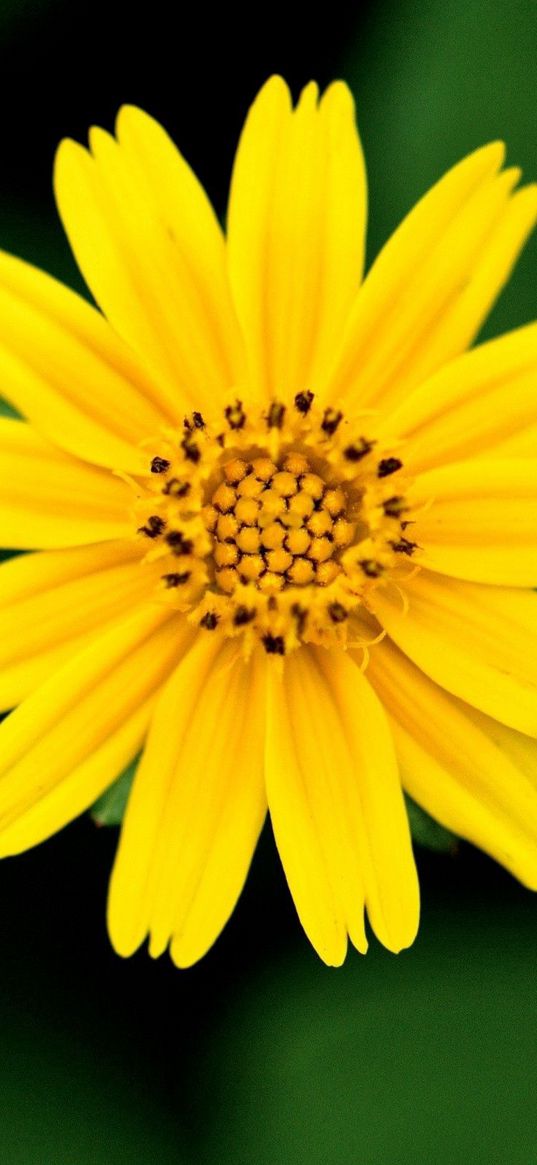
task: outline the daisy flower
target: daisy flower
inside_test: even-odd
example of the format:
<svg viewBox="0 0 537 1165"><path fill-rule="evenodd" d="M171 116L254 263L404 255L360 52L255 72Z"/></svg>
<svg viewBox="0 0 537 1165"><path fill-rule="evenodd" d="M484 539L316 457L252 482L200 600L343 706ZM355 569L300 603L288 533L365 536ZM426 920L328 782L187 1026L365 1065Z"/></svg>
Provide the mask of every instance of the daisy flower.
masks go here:
<svg viewBox="0 0 537 1165"><path fill-rule="evenodd" d="M248 116L235 159L225 238L202 188L159 124L135 107L122 107L114 136L93 128L88 149L64 140L55 161L55 189L61 219L97 308L19 259L0 255L0 371L4 393L26 420L2 419L0 528L4 546L27 551L0 566L2 704L13 711L0 727L0 854L9 856L40 842L90 806L142 749L112 873L108 917L112 945L128 956L148 937L154 957L168 948L177 966L189 966L209 949L237 902L268 807L278 849L301 923L321 958L340 965L349 941L366 951L365 911L378 940L394 952L412 943L418 925L419 895L403 790L439 822L495 857L526 885L537 888L537 596L529 589L537 584L537 324L468 350L537 218L537 187L515 190L520 171L502 168L504 146L490 143L455 166L417 205L384 248L361 285L366 219L366 181L351 95L344 84L305 88L294 110L284 81L275 76L263 87Z"/></svg>

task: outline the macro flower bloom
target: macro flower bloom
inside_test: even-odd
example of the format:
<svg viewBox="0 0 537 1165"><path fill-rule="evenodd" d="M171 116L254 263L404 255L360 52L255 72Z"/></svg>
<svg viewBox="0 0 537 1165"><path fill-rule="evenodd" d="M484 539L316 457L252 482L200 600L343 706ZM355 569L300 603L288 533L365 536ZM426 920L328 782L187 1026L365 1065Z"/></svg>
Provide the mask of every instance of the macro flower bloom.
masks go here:
<svg viewBox="0 0 537 1165"><path fill-rule="evenodd" d="M294 111L284 82L275 76L262 89L247 118L234 165L226 238L197 179L160 126L137 108L121 108L114 137L94 128L89 151L69 140L60 144L55 171L56 201L76 259L100 310L19 259L0 255L0 363L3 391L26 420L1 419L1 538L5 547L29 550L0 566L2 706L16 709L0 726L0 854L11 855L39 842L91 805L142 748L111 881L108 929L117 952L128 956L149 936L149 951L187 967L204 954L221 931L240 893L268 807L281 859L303 928L326 963L341 964L348 940L365 952L364 910L380 942L394 952L413 942L420 898L402 789L440 822L494 856L525 884L537 889L537 595L537 324L468 350L537 218L537 186L515 191L519 170L502 170L503 145L493 142L461 161L420 201L381 252L361 286L366 218L366 180L350 92L337 82L322 97L308 84Z"/></svg>

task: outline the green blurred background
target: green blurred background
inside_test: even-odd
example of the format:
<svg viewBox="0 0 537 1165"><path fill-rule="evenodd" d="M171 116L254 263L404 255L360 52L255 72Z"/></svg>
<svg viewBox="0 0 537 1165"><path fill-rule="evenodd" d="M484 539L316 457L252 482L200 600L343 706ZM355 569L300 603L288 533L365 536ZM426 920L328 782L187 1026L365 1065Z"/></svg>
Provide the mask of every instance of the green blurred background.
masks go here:
<svg viewBox="0 0 537 1165"><path fill-rule="evenodd" d="M115 830L99 829L86 817L34 852L1 864L2 942L0 953L0 1165L220 1165L460 1165L533 1165L537 1160L537 900L467 845L445 854L418 849L424 904L421 933L413 950L394 958L374 943L366 959L351 955L343 971L328 970L317 961L300 932L267 831L234 919L209 956L191 972L174 971L165 957L154 964L143 954L123 963L108 948L104 922L106 884L116 842ZM2 100L2 172L0 182L0 244L80 286L53 209L49 172L55 143L66 133L82 139L91 121L111 126L117 106L124 100L139 102L160 118L184 148L223 213L233 150L245 108L268 72L282 71L296 89L313 75L322 83L341 75L354 87L368 160L371 192L371 256L417 197L458 157L489 138L505 137L511 160L537 179L536 71L537 7L534 0L395 0L350 6L333 2L319 14L297 5L189 10L155 0L141 10L110 0L0 0L0 92ZM537 316L537 244L531 243L486 330L492 334Z"/></svg>

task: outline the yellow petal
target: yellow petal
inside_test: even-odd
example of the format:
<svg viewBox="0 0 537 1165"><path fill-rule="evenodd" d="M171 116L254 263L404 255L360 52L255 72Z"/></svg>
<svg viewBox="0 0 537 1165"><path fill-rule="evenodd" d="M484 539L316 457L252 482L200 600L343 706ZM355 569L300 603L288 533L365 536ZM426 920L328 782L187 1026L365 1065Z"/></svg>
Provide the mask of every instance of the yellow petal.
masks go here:
<svg viewBox="0 0 537 1165"><path fill-rule="evenodd" d="M325 390L339 405L393 408L416 386L447 360L464 350L474 337L504 283L537 216L537 187L529 187L511 196L519 171L496 173L504 155L501 144L495 143L473 154L448 173L413 210L381 252L357 297L343 346Z"/></svg>
<svg viewBox="0 0 537 1165"><path fill-rule="evenodd" d="M120 541L86 547L18 556L0 565L0 708L11 708L27 696L70 658L78 653L109 625L122 619L141 602L150 598L158 572L157 563L151 568L141 566L139 549L128 542Z"/></svg>
<svg viewBox="0 0 537 1165"><path fill-rule="evenodd" d="M157 433L171 415L160 406L158 388L142 373L139 364L96 309L52 278L26 263L0 251L0 373L2 394L48 438L68 451L96 464L138 473L148 460L138 449L139 441Z"/></svg>
<svg viewBox="0 0 537 1165"><path fill-rule="evenodd" d="M249 113L237 151L232 180L228 220L229 269L237 310L245 335L252 384L258 395L286 397L306 388L314 389L339 339L362 272L366 218L366 182L362 152L355 125L353 100L347 87L339 81L329 88L318 105L318 88L312 84L305 88L293 113L288 89L280 77L272 77L260 92Z"/></svg>
<svg viewBox="0 0 537 1165"><path fill-rule="evenodd" d="M60 144L55 167L55 189L59 210L78 264L99 305L116 330L158 378L169 409L179 418L186 407L202 408L236 381L239 372L238 331L226 283L224 242L217 220L198 181L160 126L141 111L128 106L118 115L118 142L100 130L91 131L91 154L69 139Z"/></svg>
<svg viewBox="0 0 537 1165"><path fill-rule="evenodd" d="M178 966L189 966L204 954L223 928L241 891L266 810L262 765L265 724L264 657L245 664L232 643L225 643L202 634L176 671L159 700L147 744L130 797L110 889L109 926L113 946L122 955L132 954L150 931L150 953L157 957L171 941L171 955Z"/></svg>
<svg viewBox="0 0 537 1165"><path fill-rule="evenodd" d="M87 808L112 781L139 750L150 718L152 698L171 670L192 634L183 618L146 604L140 611L107 632L57 672L0 725L0 856L16 853L43 840Z"/></svg>
<svg viewBox="0 0 537 1165"><path fill-rule="evenodd" d="M267 738L267 792L274 833L296 908L307 935L324 961L337 966L345 957L347 932L357 949L366 950L363 916L364 900L371 924L379 939L393 952L411 944L416 932L419 912L417 881L407 822L390 733L383 709L357 666L344 653L302 648L286 661L283 675L270 674Z"/></svg>
<svg viewBox="0 0 537 1165"><path fill-rule="evenodd" d="M519 428L505 435L504 439L495 447L494 453L502 457L531 457L535 458L537 455L537 420L523 425Z"/></svg>
<svg viewBox="0 0 537 1165"><path fill-rule="evenodd" d="M43 590L48 590L82 577L122 563L132 562L140 557L140 547L122 540L62 550L17 556L0 564L0 605L8 606L37 595Z"/></svg>
<svg viewBox="0 0 537 1165"><path fill-rule="evenodd" d="M537 736L537 594L523 590L489 586L447 578L424 570L404 586L408 597L408 610L403 608L400 593L392 586L376 590L369 598L369 605L396 644L428 675L448 691L501 722L531 736Z"/></svg>
<svg viewBox="0 0 537 1165"><path fill-rule="evenodd" d="M537 742L495 721L465 704L436 685L392 644L385 640L372 650L367 674L390 715L403 784L414 800L443 825L482 848L531 888L537 889Z"/></svg>
<svg viewBox="0 0 537 1165"><path fill-rule="evenodd" d="M126 484L111 473L85 464L65 454L40 436L27 423L0 417L0 544L11 549L40 548L57 548L131 536L134 531L128 517L134 495Z"/></svg>
<svg viewBox="0 0 537 1165"><path fill-rule="evenodd" d="M531 324L480 346L450 361L435 374L412 391L382 423L382 432L405 438L404 457L413 472L420 472L448 462L469 458L537 455L537 410L535 386L537 375L537 324Z"/></svg>
<svg viewBox="0 0 537 1165"><path fill-rule="evenodd" d="M449 464L420 475L408 495L409 501L419 507L430 500L430 506L418 511L411 536L422 548L416 552L416 560L435 571L472 581L509 586L537 587L537 460L498 460L486 459Z"/></svg>

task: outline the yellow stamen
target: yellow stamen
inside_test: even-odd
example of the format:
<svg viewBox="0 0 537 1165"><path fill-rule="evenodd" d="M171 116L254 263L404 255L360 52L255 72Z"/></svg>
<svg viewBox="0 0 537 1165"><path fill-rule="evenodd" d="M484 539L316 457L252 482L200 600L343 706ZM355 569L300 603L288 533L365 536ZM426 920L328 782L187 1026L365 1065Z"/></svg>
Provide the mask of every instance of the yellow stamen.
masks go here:
<svg viewBox="0 0 537 1165"><path fill-rule="evenodd" d="M283 497L289 497L297 492L298 486L296 476L289 472L282 471L275 474L272 480L271 485L276 492Z"/></svg>
<svg viewBox="0 0 537 1165"><path fill-rule="evenodd" d="M224 591L229 594L233 593L239 581L239 577L236 569L229 567L218 571L216 575L219 587Z"/></svg>
<svg viewBox="0 0 537 1165"><path fill-rule="evenodd" d="M322 496L324 491L324 484L322 478L316 474L310 473L306 473L301 479L300 483L302 490L315 500L319 500Z"/></svg>
<svg viewBox="0 0 537 1165"><path fill-rule="evenodd" d="M218 567L226 567L236 565L240 557L239 550L236 544L225 542L220 542L215 546L214 555L215 561Z"/></svg>
<svg viewBox="0 0 537 1165"><path fill-rule="evenodd" d="M297 453L290 453L285 458L283 462L284 469L296 477L308 472L309 468L309 464L306 457Z"/></svg>
<svg viewBox="0 0 537 1165"><path fill-rule="evenodd" d="M224 541L229 538L234 538L239 530L239 523L233 513L229 512L219 517L216 526L216 533L219 540Z"/></svg>
<svg viewBox="0 0 537 1165"><path fill-rule="evenodd" d="M232 509L235 505L237 496L235 490L223 481L216 490L212 498L213 505L221 512L225 513Z"/></svg>
<svg viewBox="0 0 537 1165"><path fill-rule="evenodd" d="M253 526L248 527L244 526L239 532L236 537L236 542L240 551L247 554L251 554L255 553L259 550L261 541L261 534L257 527Z"/></svg>
<svg viewBox="0 0 537 1165"><path fill-rule="evenodd" d="M242 498L237 501L235 508L235 515L239 522L249 525L256 523L260 507L259 502L253 498Z"/></svg>
<svg viewBox="0 0 537 1165"><path fill-rule="evenodd" d="M267 552L267 563L270 571L277 573L283 573L291 566L293 559L292 555L282 548Z"/></svg>
<svg viewBox="0 0 537 1165"><path fill-rule="evenodd" d="M276 472L277 468L271 459L267 458L257 458L252 461L253 471L256 477L263 481L269 481Z"/></svg>
<svg viewBox="0 0 537 1165"><path fill-rule="evenodd" d="M310 494L301 489L295 496L290 498L289 505L289 513L295 515L301 519L307 518L313 513L314 507L314 501Z"/></svg>
<svg viewBox="0 0 537 1165"><path fill-rule="evenodd" d="M327 510L332 517L336 517L345 510L345 496L341 488L327 490L323 498L323 508Z"/></svg>
<svg viewBox="0 0 537 1165"><path fill-rule="evenodd" d="M309 549L309 555L315 562L324 562L332 556L334 548L333 543L329 541L325 536L321 538L314 538Z"/></svg>
<svg viewBox="0 0 537 1165"><path fill-rule="evenodd" d="M230 461L224 466L224 475L226 479L230 484L235 485L241 481L246 475L248 468L247 463L242 460L237 458Z"/></svg>
<svg viewBox="0 0 537 1165"><path fill-rule="evenodd" d="M237 492L240 497L255 497L262 493L264 486L262 480L258 479L253 473L251 473L242 479L237 488Z"/></svg>
<svg viewBox="0 0 537 1165"><path fill-rule="evenodd" d="M305 528L289 530L285 538L284 546L292 555L302 555L306 553L311 543L311 537Z"/></svg>
<svg viewBox="0 0 537 1165"><path fill-rule="evenodd" d="M283 544L286 534L285 528L278 522L274 522L269 525L262 531L261 538L262 545L267 549L275 549Z"/></svg>
<svg viewBox="0 0 537 1165"><path fill-rule="evenodd" d="M333 523L330 514L323 510L319 510L311 515L307 523L309 532L318 537L332 532Z"/></svg>
<svg viewBox="0 0 537 1165"><path fill-rule="evenodd" d="M264 570L264 563L262 557L256 554L249 554L242 557L240 563L240 573L243 578L247 580L254 581L258 579Z"/></svg>
<svg viewBox="0 0 537 1165"><path fill-rule="evenodd" d="M287 572L289 578L295 585L304 586L312 582L315 576L315 569L313 563L306 558L296 557Z"/></svg>

